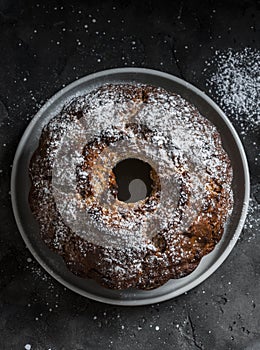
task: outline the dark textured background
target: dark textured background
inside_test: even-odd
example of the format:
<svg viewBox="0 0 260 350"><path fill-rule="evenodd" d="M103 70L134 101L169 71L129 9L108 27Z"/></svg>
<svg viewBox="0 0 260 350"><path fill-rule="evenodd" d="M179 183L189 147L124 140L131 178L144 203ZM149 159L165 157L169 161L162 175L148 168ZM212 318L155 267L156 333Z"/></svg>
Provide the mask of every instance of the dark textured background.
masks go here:
<svg viewBox="0 0 260 350"><path fill-rule="evenodd" d="M207 74L202 74L206 60L211 59L215 51L230 48L238 50L248 47L259 49L259 1L174 1L170 2L134 1L109 2L91 1L44 1L0 0L0 212L0 349L24 349L26 344L30 349L95 349L238 349L260 349L260 323L259 259L260 236L257 232L257 215L256 204L260 197L256 163L257 151L252 141L257 141L257 133L248 131L242 138L249 161L251 171L252 191L251 209L248 222L235 248L223 265L205 282L190 292L175 299L156 305L129 308L110 306L85 299L64 288L44 272L27 250L20 236L13 218L10 200L10 178L12 162L18 142L30 120L42 104L63 86L82 76L108 68L127 66L149 67L168 72L183 78L197 86L216 99L206 86ZM229 117L241 135L240 125L231 113Z"/></svg>

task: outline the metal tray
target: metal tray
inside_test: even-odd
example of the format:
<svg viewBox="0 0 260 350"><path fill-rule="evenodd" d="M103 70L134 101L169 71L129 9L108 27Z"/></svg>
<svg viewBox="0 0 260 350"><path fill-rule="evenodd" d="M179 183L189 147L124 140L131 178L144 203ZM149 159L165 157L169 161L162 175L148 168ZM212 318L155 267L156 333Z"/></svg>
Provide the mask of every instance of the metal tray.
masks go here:
<svg viewBox="0 0 260 350"><path fill-rule="evenodd" d="M48 273L65 286L86 297L102 302L119 305L143 305L155 303L170 299L190 290L199 284L212 274L225 260L234 246L240 234L245 220L249 199L249 174L247 162L244 150L238 135L230 122L218 106L204 93L185 81L171 75L158 71L141 68L118 68L95 73L77 80L60 91L51 98L39 111L28 126L20 142L14 159L11 182L11 192L13 209L16 221L21 234L27 246L36 259ZM177 93L196 106L204 116L210 120L217 128L221 134L223 145L231 160L234 172L233 184L234 200L234 207L233 212L226 226L222 239L211 253L203 258L196 270L186 277L176 280L171 280L161 287L150 291L141 291L132 289L121 291L110 290L100 286L92 280L79 278L68 271L62 259L48 249L40 238L38 226L31 213L28 201L28 196L30 185L28 170L29 162L33 152L37 148L39 139L43 126L60 111L64 104L77 95L81 95L106 83L136 83L148 84L164 88L169 91Z"/></svg>

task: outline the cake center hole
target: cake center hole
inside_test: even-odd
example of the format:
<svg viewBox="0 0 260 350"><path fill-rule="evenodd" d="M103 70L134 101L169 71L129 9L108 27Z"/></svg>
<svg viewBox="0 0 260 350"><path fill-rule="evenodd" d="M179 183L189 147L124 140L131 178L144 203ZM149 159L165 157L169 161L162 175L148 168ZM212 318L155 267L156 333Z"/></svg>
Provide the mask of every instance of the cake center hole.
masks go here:
<svg viewBox="0 0 260 350"><path fill-rule="evenodd" d="M118 200L128 203L133 203L144 199L150 195L152 191L152 187L153 181L150 175L151 175L152 167L148 163L136 158L129 158L119 162L113 169L116 178L116 182L118 187L118 192L117 196Z"/></svg>

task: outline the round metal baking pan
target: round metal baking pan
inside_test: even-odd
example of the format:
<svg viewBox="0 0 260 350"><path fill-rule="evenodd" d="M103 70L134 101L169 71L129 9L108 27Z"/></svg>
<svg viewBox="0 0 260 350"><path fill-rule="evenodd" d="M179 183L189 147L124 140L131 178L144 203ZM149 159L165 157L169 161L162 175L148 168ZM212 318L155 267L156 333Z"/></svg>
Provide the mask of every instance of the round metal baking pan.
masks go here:
<svg viewBox="0 0 260 350"><path fill-rule="evenodd" d="M65 286L86 297L102 302L119 305L143 305L155 303L167 300L188 291L198 285L213 273L225 260L233 248L241 232L246 216L249 199L249 174L247 162L244 150L238 135L230 122L218 106L204 93L190 84L174 76L158 71L141 68L118 68L95 73L77 80L57 93L40 109L27 128L21 140L16 153L13 165L11 184L11 191L13 210L18 227L27 246L36 259L48 273ZM30 184L28 169L30 158L37 147L43 126L54 116L58 113L67 102L76 96L84 94L106 83L144 83L164 88L169 91L177 93L196 106L204 116L210 120L217 128L221 135L223 146L231 159L234 175L232 186L234 195L234 207L231 217L226 225L224 234L221 240L213 251L202 259L197 269L186 277L176 280L171 280L161 287L150 291L141 291L132 289L121 291L110 290L102 287L90 279L84 279L77 277L68 271L62 259L48 249L40 238L38 226L30 210L28 199Z"/></svg>

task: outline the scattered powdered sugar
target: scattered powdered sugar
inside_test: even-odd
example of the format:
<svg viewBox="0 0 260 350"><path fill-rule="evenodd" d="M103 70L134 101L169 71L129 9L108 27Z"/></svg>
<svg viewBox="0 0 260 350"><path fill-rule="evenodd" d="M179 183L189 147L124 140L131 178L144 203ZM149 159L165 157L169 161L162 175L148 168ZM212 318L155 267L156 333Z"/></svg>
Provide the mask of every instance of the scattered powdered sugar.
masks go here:
<svg viewBox="0 0 260 350"><path fill-rule="evenodd" d="M29 263L25 265L25 269L31 273L36 284L37 285L39 285L42 281L45 285L45 289L44 287L45 295L45 296L48 301L46 304L48 311L49 312L53 311L54 308L58 308L59 306L60 294L58 294L53 282L53 278L45 272L43 268L34 260L30 259L32 258L27 258L27 263ZM38 318L43 316L43 314L40 314L40 315L34 319L38 320L40 319ZM26 305L31 308L32 304L30 303ZM34 298L34 302L38 301Z"/></svg>
<svg viewBox="0 0 260 350"><path fill-rule="evenodd" d="M49 286L52 290L54 287L54 286L52 282L52 278L47 274L45 272L41 266L34 261L31 260L31 258L28 258L27 261L29 264L30 265L26 265L26 269L31 271L34 276L35 279L38 280L49 282Z"/></svg>
<svg viewBox="0 0 260 350"><path fill-rule="evenodd" d="M242 137L250 138L253 133L259 133L260 119L260 50L248 48L237 51L230 49L223 51L217 51L214 57L206 63L208 67L204 70L209 76L207 83L210 92L216 97L217 101L227 115L236 125L240 127L240 133ZM260 205L254 195L256 188L253 187L246 220L244 227L244 231L249 242L255 239L255 233L259 227L260 219ZM255 162L258 162L257 144L253 141L254 149L256 153Z"/></svg>
<svg viewBox="0 0 260 350"><path fill-rule="evenodd" d="M255 198L251 197L249 201L249 204L247 216L244 226L244 231L247 233L248 237L248 242L250 242L255 239L256 232L260 232L260 205Z"/></svg>
<svg viewBox="0 0 260 350"><path fill-rule="evenodd" d="M210 73L210 76L207 81L207 85L209 88L209 93L213 93L216 97L219 104L227 115L235 119L239 124L242 130L241 134L245 134L248 130L252 130L259 127L260 119L259 101L260 93L260 51L249 48L244 48L243 50L237 51L230 49L226 51L216 51L215 56L210 60L206 62L207 67L205 71Z"/></svg>

